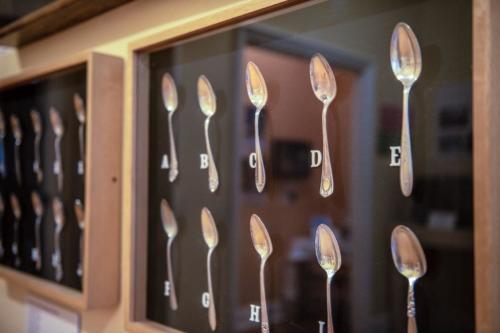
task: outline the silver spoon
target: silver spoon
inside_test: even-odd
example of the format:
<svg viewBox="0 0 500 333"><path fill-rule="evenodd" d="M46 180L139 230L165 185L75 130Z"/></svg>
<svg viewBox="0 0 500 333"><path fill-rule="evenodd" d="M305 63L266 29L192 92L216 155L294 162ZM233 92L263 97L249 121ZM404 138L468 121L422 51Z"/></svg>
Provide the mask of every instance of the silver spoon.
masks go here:
<svg viewBox="0 0 500 333"><path fill-rule="evenodd" d="M177 177L179 172L178 167L178 161L176 152L175 141L173 130L172 119L173 115L177 108L178 104L178 99L176 85L174 80L172 76L168 73L163 75L162 82L162 94L164 106L168 113L168 128L169 132L170 152L169 182L173 182Z"/></svg>
<svg viewBox="0 0 500 333"><path fill-rule="evenodd" d="M341 265L341 255L337 240L332 230L326 224L322 224L317 227L315 239L315 250L318 263L325 271L327 275L326 289L327 303L327 333L334 333L332 314L331 295L331 282L335 274L339 269Z"/></svg>
<svg viewBox="0 0 500 333"><path fill-rule="evenodd" d="M16 178L19 185L21 185L21 177L20 152L20 147L22 143L23 134L22 132L21 125L19 119L16 115L11 115L10 118L11 125L14 138L14 142L15 170Z"/></svg>
<svg viewBox="0 0 500 333"><path fill-rule="evenodd" d="M264 270L267 261L273 250L271 239L265 226L259 216L252 214L250 221L250 228L251 236L254 248L261 258L260 271L260 287L261 309L261 333L270 333L265 287Z"/></svg>
<svg viewBox="0 0 500 333"><path fill-rule="evenodd" d="M331 163L330 159L328 138L327 129L327 113L329 105L331 104L336 95L337 89L336 81L332 70L326 59L322 55L317 53L310 59L310 80L315 96L323 103L322 118L322 153L323 157L321 178L320 193L321 196L326 197L330 196L334 190L334 183Z"/></svg>
<svg viewBox="0 0 500 333"><path fill-rule="evenodd" d="M79 253L79 260L77 269L76 274L77 272L77 276L82 277L83 275L83 264L84 242L84 235L85 219L84 208L83 204L80 199L76 199L74 203L74 209L80 231L80 238L79 242L80 246Z"/></svg>
<svg viewBox="0 0 500 333"><path fill-rule="evenodd" d="M50 120L55 136L55 140L54 144L55 148L55 164L56 162L55 170L57 174L58 191L61 192L63 188L63 172L62 163L61 144L61 140L64 133L64 125L61 117L59 113L55 108L51 107L50 110Z"/></svg>
<svg viewBox="0 0 500 333"><path fill-rule="evenodd" d="M166 200L162 198L161 203L161 217L163 228L168 238L167 247L167 266L168 280L170 284L170 306L172 310L177 310L178 306L175 289L174 278L172 270L171 257L171 248L173 241L177 235L178 229L177 222L172 210Z"/></svg>
<svg viewBox="0 0 500 333"><path fill-rule="evenodd" d="M206 148L208 156L208 166L209 184L209 188L211 192L215 192L219 185L219 181L218 172L214 160L209 139L209 135L208 130L211 117L215 114L216 110L216 97L214 93L213 89L208 79L203 75L198 78L197 85L198 99L200 108L206 117L204 125L205 138L206 144Z"/></svg>
<svg viewBox="0 0 500 333"><path fill-rule="evenodd" d="M54 242L54 246L53 265L55 269L55 277L56 281L61 281L63 277L62 256L60 241L60 236L65 223L64 209L63 202L57 197L53 199L52 207L55 225Z"/></svg>
<svg viewBox="0 0 500 333"><path fill-rule="evenodd" d="M13 214L14 215L13 234L12 252L15 257L15 265L20 267L21 261L19 254L19 225L21 217L21 209L20 204L16 195L11 193L10 197L10 201Z"/></svg>
<svg viewBox="0 0 500 333"><path fill-rule="evenodd" d="M213 217L209 209L204 206L201 211L201 223L203 235L205 242L209 249L207 257L207 274L208 278L209 304L209 321L210 327L214 332L216 328L216 314L214 300L213 290L212 286L211 267L211 257L213 252L218 244L219 241L217 228Z"/></svg>
<svg viewBox="0 0 500 333"><path fill-rule="evenodd" d="M6 172L5 161L5 153L4 140L6 133L5 119L2 111L0 109L0 148L2 153L0 159L0 174L3 178L4 177Z"/></svg>
<svg viewBox="0 0 500 333"><path fill-rule="evenodd" d="M41 225L43 217L44 208L43 203L39 195L36 191L32 191L31 196L32 205L35 216L35 255L32 257L35 262L35 266L37 270L41 270L42 263L41 252Z"/></svg>
<svg viewBox="0 0 500 333"><path fill-rule="evenodd" d="M2 258L4 254L5 250L3 244L3 235L2 228L4 212L5 208L3 198L3 197L0 193L0 258Z"/></svg>
<svg viewBox="0 0 500 333"><path fill-rule="evenodd" d="M259 118L261 110L263 109L267 101L268 96L266 84L261 72L257 65L251 61L247 63L246 72L246 85L247 93L251 102L256 108L254 119L255 145L256 157L256 166L255 181L256 187L259 193L263 191L266 183L266 177L264 163L260 145L259 124Z"/></svg>
<svg viewBox="0 0 500 333"><path fill-rule="evenodd" d="M36 175L37 181L39 183L41 183L43 179L43 173L41 168L40 155L40 143L43 129L42 125L42 121L39 113L35 110L31 110L30 115L32 123L33 130L35 135L34 142L34 157L33 170Z"/></svg>
<svg viewBox="0 0 500 333"><path fill-rule="evenodd" d="M86 113L83 99L81 98L79 94L75 93L73 97L73 102L76 114L79 124L78 132L79 136L80 159L78 167L78 173L82 175L84 174L84 163L85 141L84 134L86 118Z"/></svg>
<svg viewBox="0 0 500 333"><path fill-rule="evenodd" d="M411 195L413 186L413 169L411 143L409 120L409 108L408 104L410 91L412 86L420 75L422 66L421 50L417 39L411 28L406 23L398 23L394 29L391 39L390 54L391 65L393 72L396 77L403 85L403 114L401 144L400 175L400 184L403 195L407 197Z"/></svg>
<svg viewBox="0 0 500 333"><path fill-rule="evenodd" d="M408 294L407 314L408 320L408 333L417 333L415 302L414 289L415 282L427 272L427 265L425 255L418 239L410 229L404 226L400 225L393 230L391 237L391 251L393 260L398 272L407 278L409 283Z"/></svg>

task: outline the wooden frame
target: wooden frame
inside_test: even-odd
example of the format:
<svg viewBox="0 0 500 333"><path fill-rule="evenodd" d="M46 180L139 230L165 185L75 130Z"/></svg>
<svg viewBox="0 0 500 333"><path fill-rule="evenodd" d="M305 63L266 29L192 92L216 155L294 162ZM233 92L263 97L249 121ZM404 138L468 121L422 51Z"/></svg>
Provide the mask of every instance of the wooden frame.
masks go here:
<svg viewBox="0 0 500 333"><path fill-rule="evenodd" d="M500 140L500 116L494 107L500 104L500 97L493 91L500 68L500 62L497 55L500 51L500 43L493 38L500 33L500 6L493 0L472 0L473 8L473 82L474 162L474 242L475 274L475 312L476 332L500 332L500 318L497 314L500 310L500 227L500 191L500 177L496 174L500 165L500 152L494 144ZM148 67L147 59L141 53L167 46L181 40L233 24L248 18L296 4L299 1L257 1L255 4L237 7L180 25L130 44L130 61L127 71L127 105L128 111L125 120L125 138L124 175L126 180L124 184L123 209L124 224L127 229L124 240L125 262L124 294L125 308L125 325L127 330L133 332L180 332L176 330L147 320L143 311L145 298L139 296L145 294L145 263L137 260L146 251L145 244L147 225L140 220L146 210L145 205L136 204L136 198L145 196L147 192L145 188L147 181L145 168L136 162L147 160L147 151L139 149L144 142L148 124L148 113L138 108L147 96L137 94L140 85L145 92L148 84L143 75Z"/></svg>
<svg viewBox="0 0 500 333"><path fill-rule="evenodd" d="M0 266L0 276L32 293L76 310L93 309L115 305L119 298L119 288L120 228L119 224L121 183L122 88L123 80L123 65L121 59L106 55L87 52L58 63L27 70L18 75L6 79L0 82L0 90L22 84L28 81L72 67L87 64L87 105L86 148L85 198L86 208L84 238L84 255L83 259L84 273L82 280L82 292L33 276L26 274L4 266Z"/></svg>

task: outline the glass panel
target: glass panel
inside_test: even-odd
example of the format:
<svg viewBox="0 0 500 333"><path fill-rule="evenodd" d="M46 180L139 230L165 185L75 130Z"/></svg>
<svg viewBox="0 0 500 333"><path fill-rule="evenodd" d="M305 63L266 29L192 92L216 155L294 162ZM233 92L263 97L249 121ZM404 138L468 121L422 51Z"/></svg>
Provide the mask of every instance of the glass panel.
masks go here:
<svg viewBox="0 0 500 333"><path fill-rule="evenodd" d="M140 149L149 149L148 178L147 318L186 332L211 332L207 304L207 246L203 237L200 217L202 206L212 211L220 239L210 261L218 332L261 332L261 313L254 310L261 306L259 274L260 258L253 246L250 230L250 216L257 213L266 227L274 248L264 268L264 282L271 332L327 332L326 276L315 255L315 233L320 223L331 227L337 239L343 261L331 284L333 323L336 332L403 332L406 328L408 282L394 267L390 246L392 229L399 224L409 226L420 240L427 259L427 272L415 285L417 324L420 332L470 332L474 330L472 228L471 1L389 1L330 1L293 8L252 22L185 41L149 54L149 101L140 110L149 110L149 143ZM401 141L403 86L392 72L389 56L392 31L401 20L413 29L421 48L422 70L409 95L409 115L414 176L413 190L409 198L402 194L396 150ZM332 162L334 193L325 198L320 195L322 136L322 103L314 96L309 75L310 58L320 52L333 69L337 90L326 116L327 141ZM267 85L268 99L258 119L266 182L263 193L257 192L254 169L249 166L249 155L255 151L255 106L250 103L245 84L245 70L248 60L257 64ZM205 116L200 109L197 93L197 79L204 74L211 84L217 101L216 113L210 118L208 133L219 178L219 188L211 193L206 166ZM169 114L163 103L162 77L169 72L177 85L178 107L171 118L180 174L173 182L169 182L170 146L168 123ZM177 220L178 233L171 243L171 259L178 309L172 310L172 280L169 295L165 295L167 276L167 235L161 224L160 199L166 198Z"/></svg>

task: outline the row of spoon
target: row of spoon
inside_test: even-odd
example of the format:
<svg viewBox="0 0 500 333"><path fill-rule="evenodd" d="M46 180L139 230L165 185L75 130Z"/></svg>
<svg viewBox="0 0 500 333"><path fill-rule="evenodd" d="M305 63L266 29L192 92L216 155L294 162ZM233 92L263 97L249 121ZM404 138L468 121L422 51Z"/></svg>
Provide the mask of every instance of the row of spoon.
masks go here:
<svg viewBox="0 0 500 333"><path fill-rule="evenodd" d="M54 170L57 175L57 188L60 193L63 188L63 175L61 145L61 141L65 131L65 127L60 113L53 106L49 110L49 115L51 126L55 136L54 144L55 156ZM40 144L43 133L43 128L42 119L39 112L31 109L30 114L32 129L35 135L33 145L34 149L33 170L36 176L37 183L42 183L43 179L43 170L41 166ZM22 182L20 155L20 148L23 143L23 130L18 116L12 113L9 118L11 128L14 139L14 157L15 175L18 185L21 186ZM73 103L76 115L79 125L78 134L79 140L80 162L84 160L84 131L86 118L86 114L83 100L79 94L74 94L73 99ZM0 109L0 144L4 152L4 141L6 134L6 125L4 115ZM2 177L6 177L5 159L2 159L0 167L0 173ZM78 168L80 168L79 174L83 175L83 167L84 163L79 163Z"/></svg>
<svg viewBox="0 0 500 333"><path fill-rule="evenodd" d="M426 258L419 241L412 231L407 227L400 225L393 230L391 237L391 251L394 263L398 271L409 280L408 301L408 332L416 333L414 287L416 280L425 274L427 269ZM326 287L327 309L327 333L333 333L333 327L331 297L331 282L335 274L341 268L341 252L336 238L331 228L324 223L317 227L315 237L315 251L318 263L325 270L327 277ZM273 245L266 226L257 214L252 214L250 221L250 232L252 243L261 260L259 277L261 312L261 329L262 333L270 332L265 285L265 265L273 251ZM212 283L211 262L212 255L219 242L219 238L216 224L212 214L208 208L203 207L201 211L201 228L204 241L208 247L207 262L207 271L209 302L208 314L209 324L212 330L216 330L216 315ZM162 199L160 210L162 225L167 236L167 277L170 284L170 307L174 310L178 309L171 259L171 250L172 244L178 232L178 225L174 214L166 199Z"/></svg>
<svg viewBox="0 0 500 333"><path fill-rule="evenodd" d="M52 265L55 270L55 279L60 282L63 276L62 255L60 240L65 223L65 218L63 202L60 198L55 197L52 202L52 210L54 221L54 251L52 257ZM43 259L41 250L42 242L42 223L45 211L43 202L38 192L34 191L31 194L31 202L33 211L35 216L34 227L35 242L34 247L31 252L31 259L34 261L36 270L41 272ZM13 223L13 233L12 238L11 251L14 256L14 265L18 268L21 264L21 258L19 246L20 241L19 232L22 213L20 202L15 194L10 194L9 198L12 212L14 218ZM79 250L79 259L76 273L80 278L83 273L83 237L85 220L84 215L84 207L82 201L77 198L74 202L74 211L80 231ZM0 258L4 256L5 250L3 243L3 237L1 225L4 219L5 205L2 197L0 194Z"/></svg>
<svg viewBox="0 0 500 333"><path fill-rule="evenodd" d="M398 23L394 29L391 39L390 48L390 61L393 72L396 77L404 86L403 101L403 114L401 142L401 154L400 181L402 193L406 196L411 195L413 184L413 172L409 118L409 94L411 88L420 75L422 67L422 59L419 43L411 28L405 23ZM327 112L337 93L337 85L333 71L328 62L323 55L317 53L310 59L309 70L309 76L313 93L323 105L322 116L322 153L323 159L319 192L322 197L329 197L334 192L334 182L330 156L327 129ZM259 117L268 100L268 92L266 83L261 71L255 63L250 61L246 65L245 78L246 88L249 99L256 109L254 117L255 152L256 156L255 179L255 186L259 193L265 189L266 179L265 167L260 144L259 125ZM210 192L215 192L219 185L219 178L212 152L208 132L210 120L216 111L216 96L209 80L205 75L201 75L197 82L197 93L200 109L206 117L204 125L205 142L208 159L208 180ZM173 133L172 117L178 106L178 96L175 82L171 74L165 73L162 79L162 95L164 106L168 113L168 122L170 149L170 160L169 181L173 182L179 174L178 162Z"/></svg>

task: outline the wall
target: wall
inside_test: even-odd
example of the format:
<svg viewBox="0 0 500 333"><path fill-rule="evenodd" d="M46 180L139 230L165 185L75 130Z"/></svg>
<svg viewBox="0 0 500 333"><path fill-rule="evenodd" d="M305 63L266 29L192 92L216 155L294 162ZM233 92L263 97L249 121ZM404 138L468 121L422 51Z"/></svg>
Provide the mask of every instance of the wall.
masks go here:
<svg viewBox="0 0 500 333"><path fill-rule="evenodd" d="M0 49L0 79L16 73L28 67L41 65L47 62L53 62L85 50L93 50L125 58L125 68L129 67L128 46L130 42L160 31L172 29L178 26L193 23L202 24L204 20L237 8L239 12L245 8L261 8L284 1L282 0L214 0L210 1L196 0L185 1L181 0L138 0L94 18L81 24L39 41L16 50ZM25 305L27 294L22 290L0 279L0 331L4 333L25 332L26 310ZM116 308L96 311L86 311L81 314L82 332L124 332L123 303L124 290L122 290L122 302ZM122 253L122 275L127 274L128 260L126 253ZM124 139L124 149L128 149L131 143L127 135ZM125 104L125 110L126 118L130 113L130 105ZM122 240L127 230L123 227L122 234ZM126 73L126 80L130 80L129 73Z"/></svg>

